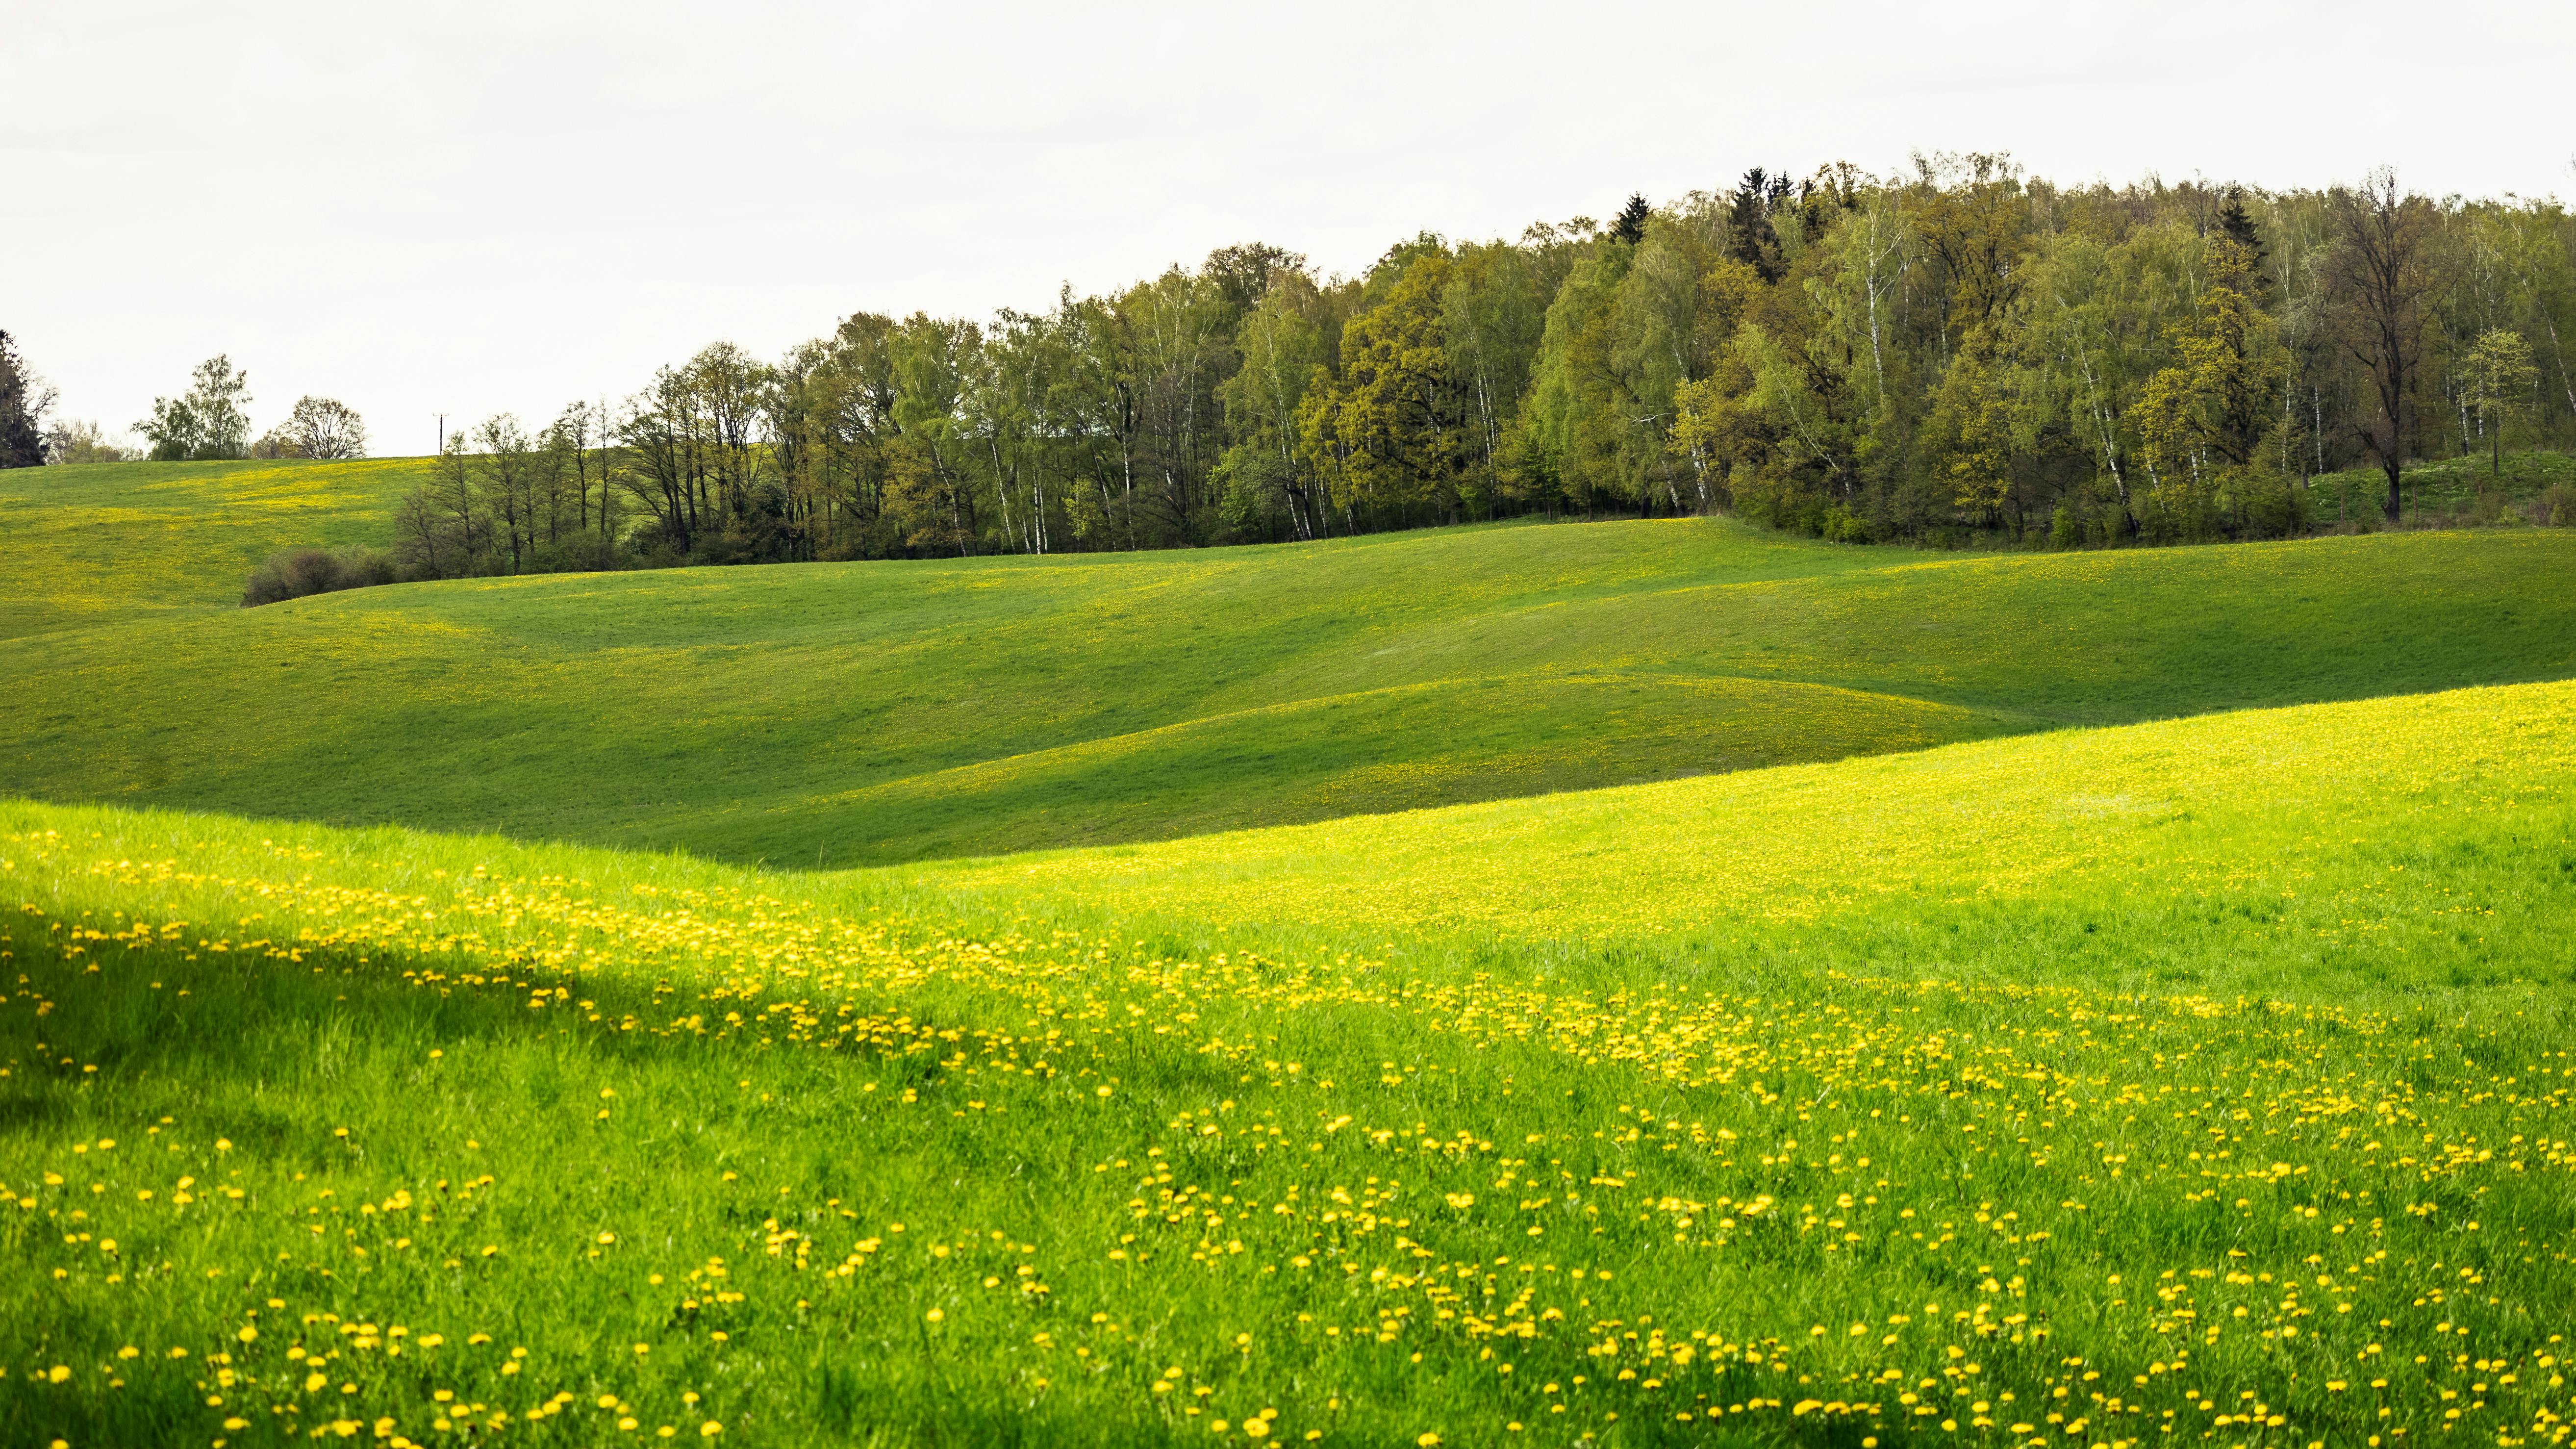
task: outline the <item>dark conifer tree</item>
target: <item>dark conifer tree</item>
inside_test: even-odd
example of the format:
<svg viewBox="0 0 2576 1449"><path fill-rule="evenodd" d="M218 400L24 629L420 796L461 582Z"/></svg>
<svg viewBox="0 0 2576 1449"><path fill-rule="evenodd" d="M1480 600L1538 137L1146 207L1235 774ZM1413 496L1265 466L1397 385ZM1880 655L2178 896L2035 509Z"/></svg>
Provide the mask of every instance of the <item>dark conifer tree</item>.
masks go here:
<svg viewBox="0 0 2576 1449"><path fill-rule="evenodd" d="M2244 195L2242 187L2231 185L2226 194L2226 202L2219 215L2220 228L2228 239L2246 250L2250 263L2258 266L2266 252L2260 241L2256 224L2244 204Z"/></svg>
<svg viewBox="0 0 2576 1449"><path fill-rule="evenodd" d="M1611 224L1610 234L1614 239L1633 245L1643 240L1646 223L1651 213L1650 205L1641 193L1633 193Z"/></svg>
<svg viewBox="0 0 2576 1449"><path fill-rule="evenodd" d="M2263 304L2268 305L2272 299L2272 279L2263 269L2261 264L2267 253L2261 241L2257 225L2245 206L2243 188L2231 184L2218 218L2219 229L2224 238L2241 250L2250 280L2251 293Z"/></svg>
<svg viewBox="0 0 2576 1449"><path fill-rule="evenodd" d="M1747 171L1732 195L1729 214L1730 250L1734 257L1754 267L1765 283L1777 281L1786 269L1771 216L1773 208L1787 200L1790 184L1785 176L1775 178L1758 166Z"/></svg>
<svg viewBox="0 0 2576 1449"><path fill-rule="evenodd" d="M41 415L50 399L50 393L40 393L8 333L0 329L0 468L38 466L45 460Z"/></svg>

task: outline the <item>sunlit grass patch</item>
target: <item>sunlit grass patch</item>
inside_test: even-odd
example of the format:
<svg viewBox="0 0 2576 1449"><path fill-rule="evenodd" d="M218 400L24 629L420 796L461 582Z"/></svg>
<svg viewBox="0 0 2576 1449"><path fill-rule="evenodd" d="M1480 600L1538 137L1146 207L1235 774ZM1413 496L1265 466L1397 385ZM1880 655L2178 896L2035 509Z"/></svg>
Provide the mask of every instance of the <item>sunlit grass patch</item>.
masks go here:
<svg viewBox="0 0 2576 1449"><path fill-rule="evenodd" d="M237 606L245 577L260 560L283 547L385 544L393 502L427 476L425 459L380 459L343 462L263 462L94 465L18 470L0 476L0 641L60 630L109 626L137 619L195 614Z"/></svg>
<svg viewBox="0 0 2576 1449"><path fill-rule="evenodd" d="M1239 837L1222 851L1248 874L1138 846L968 873L761 874L661 856L116 811L0 806L0 1185L0 1425L77 1442L458 1439L1080 1442L1831 1442L2414 1442L2460 1432L2550 1442L2563 1430L2576 1157L2562 928L2576 890L2563 685L2021 740L1503 807L1481 806ZM1539 929L1462 906L1512 876L1555 883ZM1405 854L1445 828L1442 883Z"/></svg>
<svg viewBox="0 0 2576 1449"><path fill-rule="evenodd" d="M911 868L905 880L1010 894L1063 890L1120 912L1249 925L1477 931L1550 938L1755 934L2032 899L2087 906L2099 917L2170 911L2257 880L2273 883L2265 916L2306 921L2315 950L2354 944L2372 930L2446 938L2463 908L2490 930L2555 931L2557 902L2512 901L2427 904L2409 888L2406 860L2433 840L2508 879L2527 869L2555 881L2553 846L2518 834L2539 818L2562 830L2576 789L2576 684L2539 684L2253 712L1954 746L1936 751L1089 852L1043 854Z"/></svg>

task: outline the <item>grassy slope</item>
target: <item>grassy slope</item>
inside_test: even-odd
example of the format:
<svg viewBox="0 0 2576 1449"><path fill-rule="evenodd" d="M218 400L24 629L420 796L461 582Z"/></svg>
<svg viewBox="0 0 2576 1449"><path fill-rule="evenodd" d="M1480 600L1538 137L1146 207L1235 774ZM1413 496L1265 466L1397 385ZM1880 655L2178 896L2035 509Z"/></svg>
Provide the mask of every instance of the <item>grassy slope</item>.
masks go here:
<svg viewBox="0 0 2576 1449"><path fill-rule="evenodd" d="M763 1443L1352 1443L2028 1442L2246 1435L2249 1411L2282 1443L2432 1438L2459 1411L2475 1433L2550 1441L2575 1284L2565 923L2576 906L2576 683L2221 716L1014 863L805 876L506 841L0 804L0 888L18 980L0 1006L0 1306L0 1435L273 1443L337 1421L436 1443L465 1421L573 1443L700 1429Z"/></svg>
<svg viewBox="0 0 2576 1449"><path fill-rule="evenodd" d="M121 617L0 642L16 692L0 715L0 790L684 848L730 858L840 864L1135 839L1899 750L2017 730L2576 674L2576 539L2547 533L2330 540L2268 547L1974 559L1805 544L1714 522L1499 527L1190 554L847 565L474 582L371 591L249 611L128 608Z"/></svg>
<svg viewBox="0 0 2576 1449"><path fill-rule="evenodd" d="M236 606L250 569L280 547L385 544L392 501L422 481L425 459L392 459L342 463L264 462L95 465L0 471L0 640L144 617L207 613Z"/></svg>
<svg viewBox="0 0 2576 1449"><path fill-rule="evenodd" d="M2470 513L2482 491L2495 490L2509 503L2527 504L2552 485L2576 484L2576 455L2550 451L2505 452L2499 470L2491 473L2491 459L2484 453L2414 463L2404 472L2405 504L2409 521L2420 515L2457 516ZM2319 475L2311 482L2310 515L2316 523L2329 527L2348 522L2377 525L2385 490L2384 474L2366 467Z"/></svg>
<svg viewBox="0 0 2576 1449"><path fill-rule="evenodd" d="M2080 978L2143 993L2176 987L2401 1008L2440 988L2568 979L2554 945L2576 900L2576 685L2563 682L2268 710L1975 743L1911 754L1147 844L899 868L888 878L916 888L982 894L997 909L1061 902L1196 930L1386 932L1444 943L1562 941L1572 953L1650 940L1692 956L1787 951L1910 973L2002 968L2026 985ZM1963 918L2007 921L2005 940L1955 938Z"/></svg>

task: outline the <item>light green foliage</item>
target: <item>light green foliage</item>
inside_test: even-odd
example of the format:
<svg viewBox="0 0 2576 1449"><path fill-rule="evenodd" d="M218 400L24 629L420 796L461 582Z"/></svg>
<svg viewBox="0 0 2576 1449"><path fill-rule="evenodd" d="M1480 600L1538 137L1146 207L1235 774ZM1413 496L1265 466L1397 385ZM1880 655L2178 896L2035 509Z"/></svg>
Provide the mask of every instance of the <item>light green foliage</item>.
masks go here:
<svg viewBox="0 0 2576 1449"><path fill-rule="evenodd" d="M2461 369L2465 399L2481 413L2481 428L2489 435L2491 472L2500 479L2502 447L2507 426L2515 416L2532 410L2538 375L2531 348L2519 334L2502 329L2490 329L2480 335L2464 357Z"/></svg>
<svg viewBox="0 0 2576 1449"><path fill-rule="evenodd" d="M1706 370L1727 322L1710 275L1716 262L1698 225L1657 216L1636 244L1600 236L1573 266L1548 309L1530 397L1527 429L1542 498L1581 511L1679 511L1715 501L1704 468L1690 469L1688 449L1675 453L1676 390Z"/></svg>
<svg viewBox="0 0 2576 1449"><path fill-rule="evenodd" d="M1624 493L1616 462L1627 422L1616 414L1607 317L1610 300L1634 255L1632 247L1598 237L1585 256L1578 257L1548 308L1525 423L1543 496L1586 511L1635 504L1634 494Z"/></svg>
<svg viewBox="0 0 2576 1449"><path fill-rule="evenodd" d="M1309 390L1328 377L1333 331L1338 329L1326 294L1300 272L1279 278L1247 316L1237 332L1243 365L1219 387L1229 429L1237 440L1224 454L1225 506L1232 524L1251 534L1271 532L1309 540L1328 528L1330 501L1324 494L1311 452L1301 446L1300 415L1306 408Z"/></svg>
<svg viewBox="0 0 2576 1449"><path fill-rule="evenodd" d="M2565 335L2576 323L2570 220L2554 202L2382 199L2405 216L2404 386L2367 386L2356 212L2335 192L2252 193L2202 184L2058 187L1995 155L1938 155L1883 178L1837 163L1801 179L1754 169L1732 190L1624 206L1608 231L1586 218L1532 225L1514 240L1411 235L1356 278L1329 276L1268 243L1227 246L1124 287L979 319L857 314L772 361L717 342L616 405L577 403L549 429L461 429L478 457L397 511L395 549L414 571L452 577L667 565L1090 552L1324 538L1511 516L1724 513L1834 541L2061 548L2298 537L2319 526L2303 484L2386 445L2385 467L2485 448L2498 472L2508 418L2525 442L2563 446L2576 422ZM2476 338L2522 337L2529 355L2500 371ZM2394 432L2372 420L2401 394ZM512 519L538 502L541 529Z"/></svg>
<svg viewBox="0 0 2576 1449"><path fill-rule="evenodd" d="M2121 521L2132 517L2131 474L2137 469L2133 435L2123 427L2148 379L2169 353L2172 330L2187 313L2201 252L2198 241L2176 225L2142 227L2112 246L2084 234L2062 234L2043 242L2008 345L2016 355L2016 443L2028 451L2053 425L2083 454L2105 499L2074 499L2077 509L2096 501L2113 506L2099 511Z"/></svg>
<svg viewBox="0 0 2576 1449"><path fill-rule="evenodd" d="M192 373L190 388L178 398L156 398L150 416L135 424L151 444L150 455L156 461L241 459L249 455L250 431L246 375L231 365L228 357L219 355L200 364Z"/></svg>
<svg viewBox="0 0 2576 1449"><path fill-rule="evenodd" d="M1767 522L1786 523L1792 500L1802 491L1824 500L1815 533L1838 541L1867 539L1867 530L1850 508L1856 482L1852 419L1817 393L1812 372L1794 351L1755 322L1747 321L1736 335L1735 349L1751 382L1742 399L1751 410L1768 421L1776 435L1771 465L1745 474L1749 482L1737 488L1739 500Z"/></svg>
<svg viewBox="0 0 2576 1449"><path fill-rule="evenodd" d="M1856 415L1869 421L1875 441L1899 437L1905 409L1914 394L1910 372L1911 357L1896 333L1905 272L1921 260L1920 245L1906 210L1884 191L1871 190L1844 221L1820 239L1818 265L1804 282L1821 316L1818 337L1830 362L1834 347L1855 361L1849 373Z"/></svg>
<svg viewBox="0 0 2576 1449"><path fill-rule="evenodd" d="M1489 511L1522 483L1509 458L1516 405L1525 392L1544 332L1546 310L1558 278L1549 252L1497 243L1460 245L1442 304L1449 368L1468 397L1472 453L1477 465L1470 485L1473 503Z"/></svg>

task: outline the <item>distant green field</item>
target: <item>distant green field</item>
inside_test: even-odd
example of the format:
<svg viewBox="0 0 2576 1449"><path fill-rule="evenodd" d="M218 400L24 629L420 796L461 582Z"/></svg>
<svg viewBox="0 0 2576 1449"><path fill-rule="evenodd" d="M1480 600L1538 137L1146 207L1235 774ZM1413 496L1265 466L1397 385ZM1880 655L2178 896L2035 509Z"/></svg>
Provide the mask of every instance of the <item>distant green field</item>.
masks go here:
<svg viewBox="0 0 2576 1449"><path fill-rule="evenodd" d="M393 501L424 480L426 459L390 459L349 462L134 463L0 470L0 640L144 617L189 615L236 607L250 569L275 551L296 546L386 545Z"/></svg>
<svg viewBox="0 0 2576 1449"><path fill-rule="evenodd" d="M815 875L503 840L0 802L0 1439L12 1443L456 1443L1668 1445L2559 1443L2576 1407L2564 1378L2576 1287L2576 1054L2566 924L2576 913L2576 684L2554 683L2234 714L1040 859Z"/></svg>
<svg viewBox="0 0 2576 1449"><path fill-rule="evenodd" d="M0 659L13 693L0 714L0 792L684 849L727 859L833 866L1156 838L1897 751L2028 730L2576 675L2576 535L2554 530L2333 539L2265 546L1977 557L1811 544L1717 520L1496 526L1190 553L798 566L472 581L371 590L238 611L239 574L273 546L370 538L416 463L30 470L1 516L0 556L16 600ZM45 584L82 538L77 590Z"/></svg>

